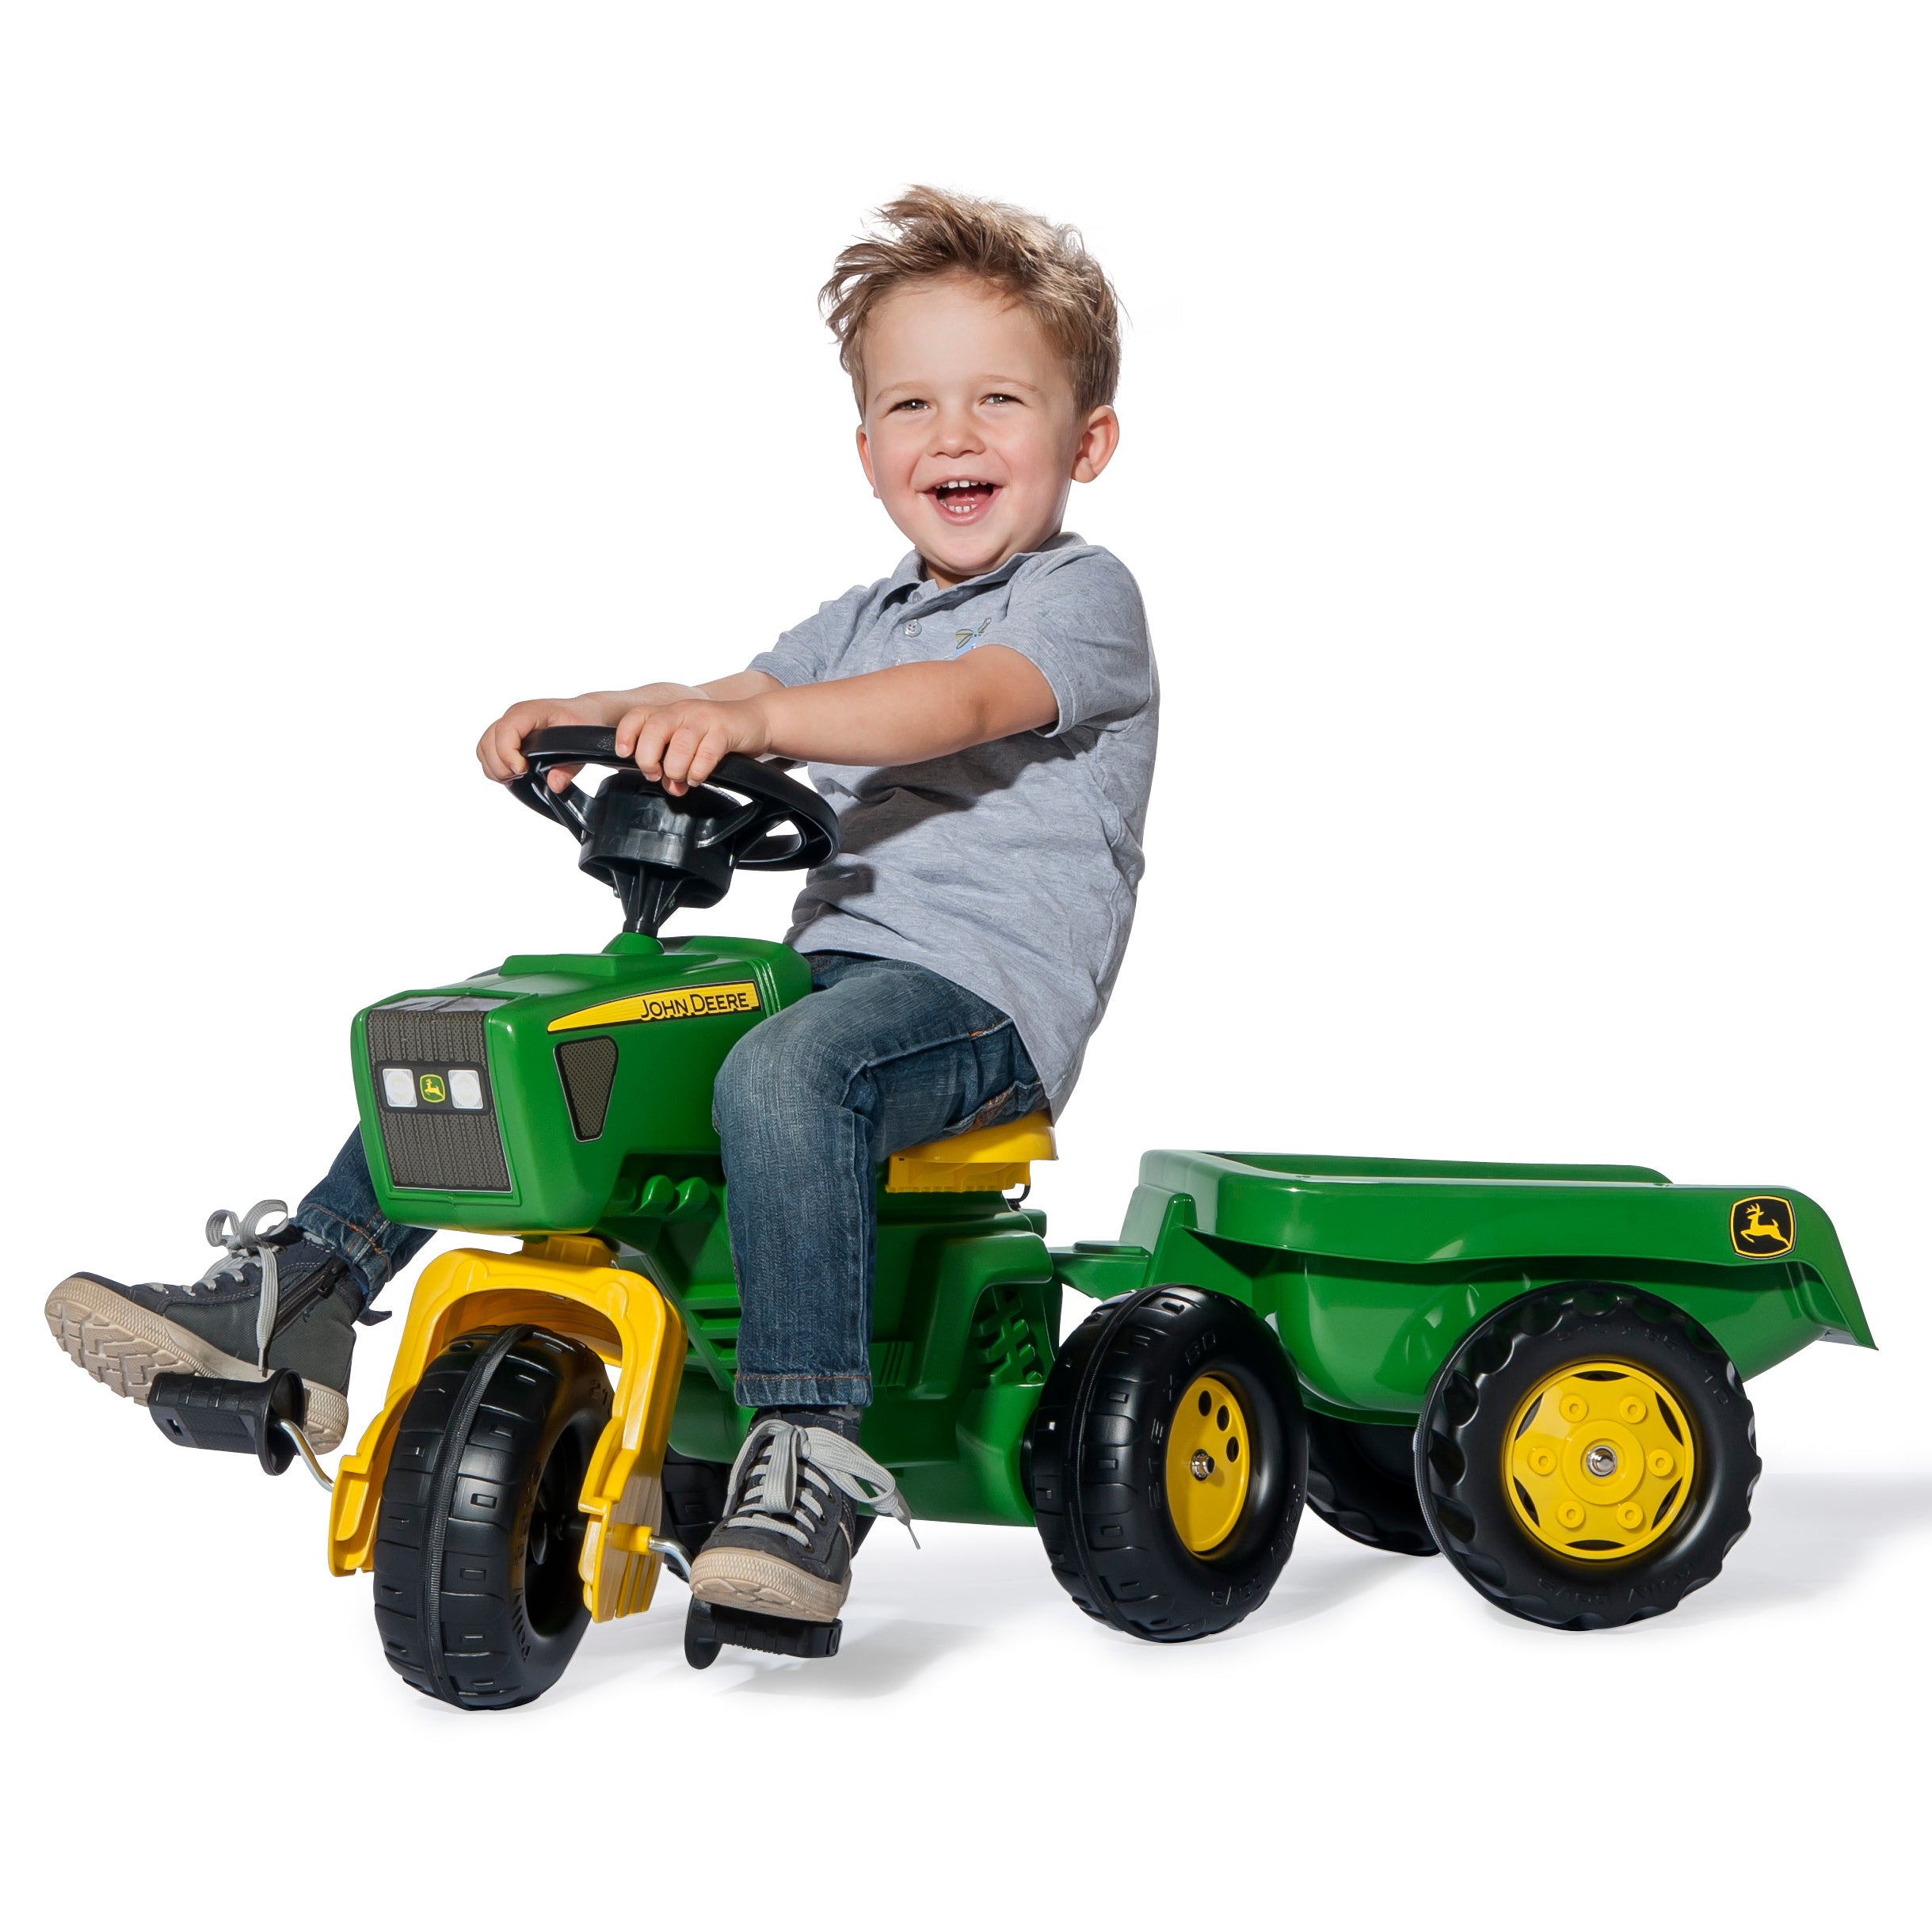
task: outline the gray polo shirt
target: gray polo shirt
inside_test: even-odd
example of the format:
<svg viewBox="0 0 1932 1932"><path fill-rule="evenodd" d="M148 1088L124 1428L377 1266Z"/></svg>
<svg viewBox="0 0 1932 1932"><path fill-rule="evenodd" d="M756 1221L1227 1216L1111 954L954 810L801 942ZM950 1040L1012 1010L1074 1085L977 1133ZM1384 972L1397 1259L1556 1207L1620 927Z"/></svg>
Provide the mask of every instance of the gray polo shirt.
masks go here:
<svg viewBox="0 0 1932 1932"><path fill-rule="evenodd" d="M750 665L790 686L855 676L904 663L949 660L981 644L1001 644L1033 661L1052 687L1059 714L1049 726L914 764L888 768L814 764L810 775L840 818L840 855L808 875L787 940L803 951L846 951L920 963L965 987L1012 1017L1057 1114L1073 1088L1088 1038L1102 1016L1124 952L1144 863L1141 843L1157 734L1158 682L1141 600L1133 577L1111 553L1064 532L1042 548L947 590L927 582L914 552L886 580L850 590L782 637Z"/></svg>

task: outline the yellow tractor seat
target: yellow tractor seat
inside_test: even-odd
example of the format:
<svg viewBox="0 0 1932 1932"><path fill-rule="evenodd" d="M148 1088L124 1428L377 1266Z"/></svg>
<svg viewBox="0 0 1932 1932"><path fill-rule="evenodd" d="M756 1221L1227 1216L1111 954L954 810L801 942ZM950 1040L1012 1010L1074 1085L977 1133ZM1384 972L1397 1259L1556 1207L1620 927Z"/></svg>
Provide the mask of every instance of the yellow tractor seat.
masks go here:
<svg viewBox="0 0 1932 1932"><path fill-rule="evenodd" d="M1056 1159L1054 1132L1048 1114L1044 1110L1013 1121L912 1147L890 1157L886 1186L888 1192L1002 1192L1009 1188L1030 1183L1031 1161Z"/></svg>

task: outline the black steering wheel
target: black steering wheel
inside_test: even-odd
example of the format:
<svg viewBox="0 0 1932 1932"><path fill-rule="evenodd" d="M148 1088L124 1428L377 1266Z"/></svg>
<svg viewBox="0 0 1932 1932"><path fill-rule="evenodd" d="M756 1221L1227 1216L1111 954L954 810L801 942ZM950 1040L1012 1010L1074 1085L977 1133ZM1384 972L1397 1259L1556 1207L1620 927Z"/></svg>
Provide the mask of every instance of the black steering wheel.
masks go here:
<svg viewBox="0 0 1932 1932"><path fill-rule="evenodd" d="M579 867L612 887L624 907L627 930L655 936L669 913L680 906L709 907L722 897L736 870L798 871L822 864L838 851L837 817L820 795L772 766L732 753L721 759L706 783L674 798L615 753L613 729L571 726L539 730L522 741L528 772L509 782L508 789L526 805L558 823L579 840ZM559 793L549 788L547 776L556 767L581 764L614 767L592 797L573 783Z"/></svg>

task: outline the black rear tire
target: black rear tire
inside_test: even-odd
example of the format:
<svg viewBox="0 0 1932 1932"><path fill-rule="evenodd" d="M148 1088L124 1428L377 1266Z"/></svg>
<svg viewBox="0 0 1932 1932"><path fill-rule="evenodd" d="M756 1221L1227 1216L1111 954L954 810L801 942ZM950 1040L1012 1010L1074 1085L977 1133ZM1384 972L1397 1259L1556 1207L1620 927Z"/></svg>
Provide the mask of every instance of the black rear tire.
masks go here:
<svg viewBox="0 0 1932 1932"><path fill-rule="evenodd" d="M1439 1553L1425 1518L1414 1475L1413 1426L1366 1424L1344 1421L1310 1411L1306 1416L1309 1440L1309 1506L1320 1519L1347 1538L1370 1547L1421 1557Z"/></svg>
<svg viewBox="0 0 1932 1932"><path fill-rule="evenodd" d="M528 1327L467 1333L451 1343L423 1374L403 1414L379 1505L381 1526L374 1551L375 1617L387 1658L398 1674L424 1694L467 1709L507 1708L530 1701L552 1686L567 1664L589 1621L577 1568L586 1525L577 1502L590 1458L611 1411L611 1387L600 1358L584 1346Z"/></svg>
<svg viewBox="0 0 1932 1932"><path fill-rule="evenodd" d="M726 1495L730 1465L685 1457L674 1449L667 1447L663 1477L665 1498L662 1533L678 1541L693 1559L699 1554L722 1516Z"/></svg>
<svg viewBox="0 0 1932 1932"><path fill-rule="evenodd" d="M1031 1489L1038 1526L1055 1576L1084 1613L1130 1635L1158 1643L1187 1640L1228 1629L1261 1605L1290 1556L1306 1490L1307 1436L1297 1378L1279 1341L1248 1306L1191 1286L1157 1286L1102 1305L1065 1343L1044 1387L1031 1432ZM1238 1397L1248 1438L1246 1486L1238 1515L1222 1541L1198 1553L1185 1542L1168 1496L1166 1452L1183 1398L1202 1376L1214 1376Z"/></svg>
<svg viewBox="0 0 1932 1932"><path fill-rule="evenodd" d="M1465 1337L1437 1376L1416 1433L1416 1477L1429 1522L1447 1560L1484 1597L1519 1618L1563 1630L1604 1629L1663 1614L1717 1576L1728 1551L1750 1525L1750 1499L1760 1473L1752 1408L1735 1366L1712 1336L1679 1309L1618 1284L1585 1282L1546 1290L1507 1305ZM1618 1375L1599 1363L1634 1368L1668 1394L1671 1436L1693 1446L1694 1473L1665 1531L1628 1557L1595 1561L1570 1558L1529 1534L1505 1487L1511 1419L1538 1386L1579 1363L1592 1381L1614 1385Z"/></svg>

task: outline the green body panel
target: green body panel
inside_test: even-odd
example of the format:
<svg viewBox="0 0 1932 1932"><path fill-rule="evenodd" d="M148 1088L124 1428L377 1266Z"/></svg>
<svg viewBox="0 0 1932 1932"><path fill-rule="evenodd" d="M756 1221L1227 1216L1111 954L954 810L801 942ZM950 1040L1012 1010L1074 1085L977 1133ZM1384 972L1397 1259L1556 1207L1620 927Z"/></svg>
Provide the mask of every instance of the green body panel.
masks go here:
<svg viewBox="0 0 1932 1932"><path fill-rule="evenodd" d="M683 1317L692 1344L671 1439L681 1454L730 1461L749 1419L730 1399L739 1312L724 1214L725 1185L710 1103L718 1067L747 1027L810 991L810 966L795 951L760 941L695 938L667 944L627 935L600 955L524 956L455 985L409 989L379 1004L442 997L499 1000L482 1018L490 1085L510 1183L507 1193L398 1187L386 1157L364 1009L352 1028L352 1053L365 1149L382 1211L397 1222L489 1233L598 1233L666 1294ZM1021 1444L1057 1339L1060 1290L1043 1239L1044 1216L1012 1210L999 1195L882 1194L871 1354L876 1395L864 1423L865 1446L896 1474L915 1512L930 1519L1026 1524L1033 1520L1023 1480ZM551 1022L610 1002L749 979L759 987L758 1012L595 1025L552 1034ZM554 1057L558 1042L602 1037L616 1042L619 1058L604 1132L589 1142L577 1139Z"/></svg>
<svg viewBox="0 0 1932 1932"><path fill-rule="evenodd" d="M863 1425L865 1446L896 1475L916 1516L1022 1525L1032 1521L1025 1469L1027 1430L1057 1347L1062 1288L1103 1298L1163 1282L1194 1284L1251 1305L1278 1331L1313 1406L1342 1417L1393 1422L1417 1415L1435 1374L1469 1328L1505 1301L1553 1283L1593 1278L1628 1284L1680 1307L1710 1330L1747 1376L1818 1339L1872 1342L1831 1221L1807 1196L1774 1188L1796 1214L1793 1250L1774 1261L1742 1258L1730 1242L1730 1212L1749 1190L1676 1187L1646 1168L1531 1166L1167 1151L1145 1154L1119 1241L1048 1250L1043 1217L989 1194L880 1193L871 1359L875 1396ZM734 1457L749 1419L731 1399L739 1319L711 1096L718 1065L746 1028L810 993L807 962L784 946L730 938L658 941L627 934L600 954L524 956L456 985L417 989L383 1002L480 1000L489 1089L509 1184L505 1191L398 1187L387 1165L365 1012L355 1020L352 1050L365 1148L383 1212L396 1221L487 1233L598 1233L679 1308L691 1342L671 1438L680 1453L721 1461ZM558 1070L558 1042L605 1037L617 1046L609 1107L595 1138L578 1140ZM602 1021L553 1034L552 1021L612 1002L749 981L757 989L756 1010Z"/></svg>
<svg viewBox="0 0 1932 1932"><path fill-rule="evenodd" d="M875 1396L863 1423L864 1446L894 1473L915 1514L934 1519L1027 1524L1033 1520L1022 1467L1023 1436L1057 1344L1061 1290L1043 1238L1044 1216L1010 1208L999 1195L889 1194L881 1191L871 1355ZM684 1454L728 1461L734 1454L750 1417L731 1400L739 1311L721 1201L713 1195L697 1210L674 1205L662 1216L612 1215L598 1229L622 1248L623 1263L647 1274L680 1310L692 1344L672 1431L672 1445Z"/></svg>
<svg viewBox="0 0 1932 1932"><path fill-rule="evenodd" d="M1085 1244L1055 1256L1064 1281L1081 1292L1106 1296L1156 1282L1182 1282L1230 1294L1254 1306L1281 1335L1314 1406L1355 1419L1401 1419L1419 1414L1432 1378L1468 1329L1508 1300L1557 1282L1602 1279L1638 1288L1680 1308L1710 1330L1746 1377L1762 1371L1816 1339L1873 1344L1835 1229L1817 1203L1788 1187L1762 1190L1789 1202L1795 1216L1795 1245L1776 1260L1737 1255L1730 1240L1731 1209L1754 1189L1675 1187L1653 1170L1216 1153L1176 1150L1148 1153L1118 1244Z"/></svg>
<svg viewBox="0 0 1932 1932"><path fill-rule="evenodd" d="M617 1205L634 1203L653 1175L721 1182L718 1145L711 1120L711 1086L726 1054L752 1023L808 993L810 970L801 956L784 946L754 940L694 938L665 945L639 935L624 935L602 954L512 957L498 969L450 985L412 989L379 1004L441 995L501 1000L484 1019L490 1077L511 1183L508 1194L398 1187L393 1183L383 1143L373 1073L364 1044L369 1008L356 1016L351 1045L365 1150L383 1214L401 1223L482 1232L585 1232ZM747 981L758 987L760 1011L549 1031L552 1020L604 1003ZM619 1054L604 1134L592 1142L576 1138L554 1056L558 1043L602 1036L615 1040Z"/></svg>

